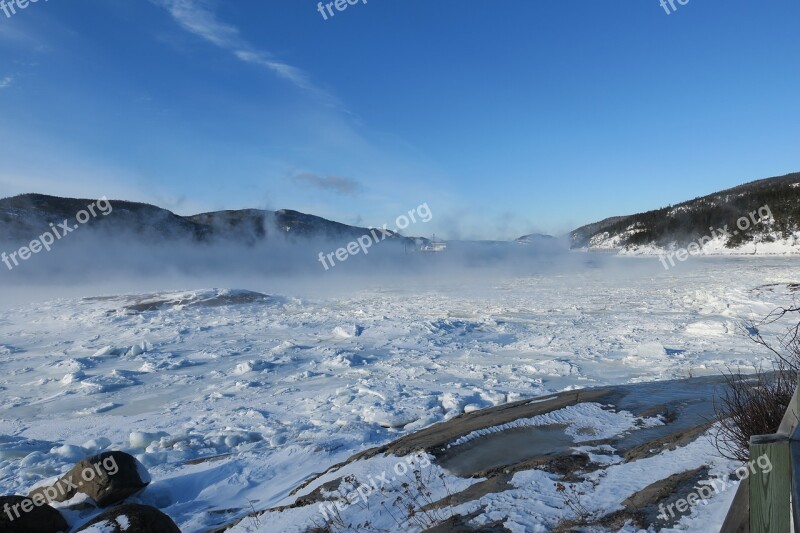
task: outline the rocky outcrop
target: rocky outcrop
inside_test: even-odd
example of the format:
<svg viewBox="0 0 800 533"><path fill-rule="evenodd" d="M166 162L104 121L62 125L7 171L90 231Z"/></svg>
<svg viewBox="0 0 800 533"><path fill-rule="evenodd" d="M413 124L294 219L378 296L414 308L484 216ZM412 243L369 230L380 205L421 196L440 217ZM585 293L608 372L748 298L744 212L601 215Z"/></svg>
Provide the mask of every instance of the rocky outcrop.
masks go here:
<svg viewBox="0 0 800 533"><path fill-rule="evenodd" d="M35 489L29 494L30 498L44 497L46 501L64 502L71 499L78 493L86 494L101 508L115 504L140 491L149 484L150 478L144 466L131 455L120 451L110 451L82 460L53 485Z"/></svg>
<svg viewBox="0 0 800 533"><path fill-rule="evenodd" d="M156 508L144 505L132 504L115 507L103 513L76 530L76 532L102 531L106 533L181 533L181 531L171 518Z"/></svg>
<svg viewBox="0 0 800 533"><path fill-rule="evenodd" d="M27 498L22 496L0 496L0 532L5 533L56 533L61 532L65 533L69 530L69 526L59 511L46 504L43 500Z"/></svg>

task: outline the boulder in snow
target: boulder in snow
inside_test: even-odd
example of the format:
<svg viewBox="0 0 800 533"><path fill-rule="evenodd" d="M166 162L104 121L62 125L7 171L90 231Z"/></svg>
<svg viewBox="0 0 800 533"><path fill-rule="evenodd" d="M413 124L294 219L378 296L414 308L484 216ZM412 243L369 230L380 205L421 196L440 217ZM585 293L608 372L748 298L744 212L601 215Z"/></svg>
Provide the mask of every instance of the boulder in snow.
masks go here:
<svg viewBox="0 0 800 533"><path fill-rule="evenodd" d="M87 495L100 507L106 507L120 502L143 489L150 483L150 477L143 465L131 455L120 451L112 451L99 454L80 461L66 474L51 486L35 488L29 495L30 498L44 497L48 501L64 502L71 499L79 492Z"/></svg>
<svg viewBox="0 0 800 533"><path fill-rule="evenodd" d="M75 533L93 533L97 532L110 533L129 533L136 532L159 533L181 533L181 531L171 518L156 508L144 505L134 504L126 504L106 511L78 529Z"/></svg>
<svg viewBox="0 0 800 533"><path fill-rule="evenodd" d="M65 533L69 530L69 526L59 511L46 504L41 498L32 499L21 496L0 496L0 531L10 533L56 533L61 532Z"/></svg>

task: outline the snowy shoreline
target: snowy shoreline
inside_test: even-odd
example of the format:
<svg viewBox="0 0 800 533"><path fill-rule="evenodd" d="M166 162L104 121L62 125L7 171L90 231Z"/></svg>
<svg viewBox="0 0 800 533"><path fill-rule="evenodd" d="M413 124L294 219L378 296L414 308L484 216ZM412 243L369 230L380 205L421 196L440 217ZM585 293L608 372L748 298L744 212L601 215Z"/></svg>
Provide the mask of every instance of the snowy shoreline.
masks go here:
<svg viewBox="0 0 800 533"><path fill-rule="evenodd" d="M789 286L798 282L796 259L772 257L760 261L722 260L695 262L669 272L650 262L602 260L598 257L581 266L556 268L524 276L503 275L471 277L468 284L453 275L415 287L406 279L373 287L347 286L318 297L295 298L280 278L246 286L268 297L230 290L167 291L159 295L83 299L65 298L0 308L0 482L10 494L53 478L86 455L114 448L131 453L148 468L154 481L139 499L168 513L185 532L206 530L251 512L249 501L259 510L293 503L291 491L306 479L357 453L469 412L566 390L717 374L728 365L751 369L766 360L741 332L741 321L760 318L795 296ZM537 511L552 517L564 512L545 475L519 473L545 495ZM701 443L675 451L684 465L712 459L712 450ZM535 515L518 516L519 530L536 521ZM708 520L712 505L697 509L698 519ZM778 323L764 329L765 334L782 331ZM303 529L287 517L287 531ZM622 473L616 493L628 486Z"/></svg>

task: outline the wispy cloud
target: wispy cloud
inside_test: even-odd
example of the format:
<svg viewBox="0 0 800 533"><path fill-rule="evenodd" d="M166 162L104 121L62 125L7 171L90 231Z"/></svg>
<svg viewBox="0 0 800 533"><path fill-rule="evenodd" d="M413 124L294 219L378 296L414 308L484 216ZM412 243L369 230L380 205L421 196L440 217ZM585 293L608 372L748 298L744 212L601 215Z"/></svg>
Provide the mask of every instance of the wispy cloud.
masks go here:
<svg viewBox="0 0 800 533"><path fill-rule="evenodd" d="M255 52L250 50L237 50L235 53L236 57L243 61L263 66L271 70L279 76L293 83L299 87L327 100L333 101L332 96L315 86L310 80L307 74L300 69L270 57L262 53Z"/></svg>
<svg viewBox="0 0 800 533"><path fill-rule="evenodd" d="M329 190L339 194L351 195L360 191L362 187L358 181L349 178L334 176L323 177L310 173L302 173L294 177L296 182L315 188L325 190Z"/></svg>
<svg viewBox="0 0 800 533"><path fill-rule="evenodd" d="M206 0L150 0L155 4L165 8L179 25L187 31L198 36L211 43L234 54L239 60L266 68L281 78L290 82L331 106L339 105L338 100L331 94L313 83L307 73L274 57L271 53L255 48L245 40L236 26L219 21Z"/></svg>
<svg viewBox="0 0 800 533"><path fill-rule="evenodd" d="M0 80L0 90L3 89L7 88L11 86L14 80L15 79L11 76L7 76L1 79Z"/></svg>

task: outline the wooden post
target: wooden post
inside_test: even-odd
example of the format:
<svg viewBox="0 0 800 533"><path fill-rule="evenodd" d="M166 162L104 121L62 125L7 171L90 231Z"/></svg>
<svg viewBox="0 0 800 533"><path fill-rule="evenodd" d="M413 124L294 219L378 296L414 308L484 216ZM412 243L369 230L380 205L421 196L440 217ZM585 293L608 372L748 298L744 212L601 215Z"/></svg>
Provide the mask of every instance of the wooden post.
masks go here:
<svg viewBox="0 0 800 533"><path fill-rule="evenodd" d="M790 436L785 434L752 436L750 440L750 463L744 466L749 468L750 520L750 533L791 533L791 515L790 494L792 486L792 467L790 453ZM759 459L762 455L768 458L771 468L768 472L759 468ZM762 458L761 463L767 463Z"/></svg>
<svg viewBox="0 0 800 533"><path fill-rule="evenodd" d="M749 487L749 478L744 478L740 483L731 505L719 533L749 533L749 518L750 514Z"/></svg>
<svg viewBox="0 0 800 533"><path fill-rule="evenodd" d="M800 422L800 390L800 374L798 377L798 386L792 399L793 400L788 411L793 411L791 414L794 420L793 426L790 432L790 439L791 477L791 498L790 502L792 510L792 529L797 530L800 526Z"/></svg>
<svg viewBox="0 0 800 533"><path fill-rule="evenodd" d="M797 420L800 415L800 374L798 374L798 386L795 391L793 398L794 402L793 405L795 409L795 414L796 424L797 426Z"/></svg>
<svg viewBox="0 0 800 533"><path fill-rule="evenodd" d="M750 462L745 466L749 472L749 478L742 480L732 506L727 515L721 533L744 533L748 524L752 533L786 533L795 531L800 533L800 376L798 376L798 385L781 422L780 426L775 434L754 436L750 437ZM742 498L749 500L749 510L741 508L737 503ZM759 457L766 468L770 471L765 473L759 465ZM749 492L749 497L744 495Z"/></svg>

